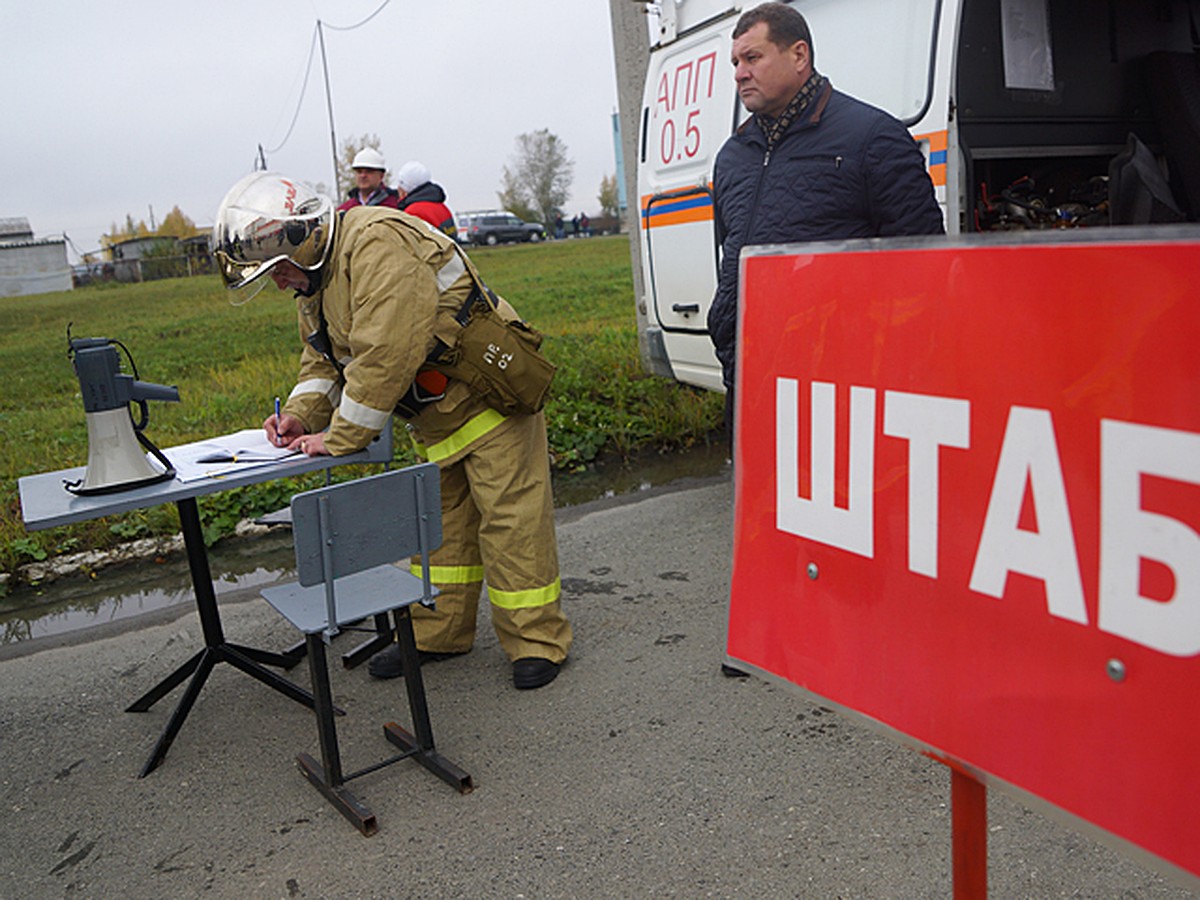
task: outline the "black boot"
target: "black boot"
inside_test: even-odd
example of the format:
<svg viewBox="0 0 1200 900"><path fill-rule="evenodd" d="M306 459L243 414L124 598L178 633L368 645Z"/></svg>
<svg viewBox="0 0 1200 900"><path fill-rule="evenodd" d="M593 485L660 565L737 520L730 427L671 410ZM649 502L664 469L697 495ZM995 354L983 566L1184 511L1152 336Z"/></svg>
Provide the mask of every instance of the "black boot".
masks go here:
<svg viewBox="0 0 1200 900"><path fill-rule="evenodd" d="M371 676L382 679L389 679L403 676L403 671L400 646L394 642L387 648L373 655L368 662L368 671ZM438 652L418 650L418 661L422 666L430 662L436 662L462 655L466 652Z"/></svg>
<svg viewBox="0 0 1200 900"><path fill-rule="evenodd" d="M543 658L528 657L516 660L513 664L513 672L514 684L517 689L537 689L553 681L559 673L560 665Z"/></svg>

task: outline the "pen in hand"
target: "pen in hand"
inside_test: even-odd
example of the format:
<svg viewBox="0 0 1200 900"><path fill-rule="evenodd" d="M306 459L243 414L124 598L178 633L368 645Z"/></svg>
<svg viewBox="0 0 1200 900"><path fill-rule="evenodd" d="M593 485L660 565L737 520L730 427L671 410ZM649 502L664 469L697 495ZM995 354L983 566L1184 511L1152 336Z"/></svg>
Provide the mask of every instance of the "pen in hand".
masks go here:
<svg viewBox="0 0 1200 900"><path fill-rule="evenodd" d="M274 401L274 405L276 424L276 432L275 443L277 447L281 444L280 426L280 418L281 410L280 399L277 395Z"/></svg>

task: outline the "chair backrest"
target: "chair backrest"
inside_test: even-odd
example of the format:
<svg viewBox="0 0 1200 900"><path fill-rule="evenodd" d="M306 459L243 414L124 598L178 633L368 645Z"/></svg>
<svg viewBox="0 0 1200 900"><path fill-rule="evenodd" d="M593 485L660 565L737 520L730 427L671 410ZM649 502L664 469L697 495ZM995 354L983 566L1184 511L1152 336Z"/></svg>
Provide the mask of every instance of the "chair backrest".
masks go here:
<svg viewBox="0 0 1200 900"><path fill-rule="evenodd" d="M309 587L420 553L427 576L428 553L441 545L440 474L436 464L426 463L296 494L291 501L298 582Z"/></svg>

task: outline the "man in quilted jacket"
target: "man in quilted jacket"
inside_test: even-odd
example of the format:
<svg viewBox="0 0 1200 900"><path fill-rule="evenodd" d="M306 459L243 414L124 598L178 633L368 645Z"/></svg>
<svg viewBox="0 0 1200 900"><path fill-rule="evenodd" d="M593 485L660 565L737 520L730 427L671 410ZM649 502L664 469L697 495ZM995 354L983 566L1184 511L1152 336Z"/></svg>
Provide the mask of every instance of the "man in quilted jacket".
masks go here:
<svg viewBox="0 0 1200 900"><path fill-rule="evenodd" d="M723 146L715 163L714 182L716 229L722 252L717 291L708 315L708 328L723 370L726 392L726 425L731 428L735 377L738 270L740 252L743 245L945 233L943 220L922 155L905 126L894 117L834 89L829 80L814 69L813 39L803 15L785 4L773 2L754 7L742 15L733 31L732 58L740 101L752 115Z"/></svg>

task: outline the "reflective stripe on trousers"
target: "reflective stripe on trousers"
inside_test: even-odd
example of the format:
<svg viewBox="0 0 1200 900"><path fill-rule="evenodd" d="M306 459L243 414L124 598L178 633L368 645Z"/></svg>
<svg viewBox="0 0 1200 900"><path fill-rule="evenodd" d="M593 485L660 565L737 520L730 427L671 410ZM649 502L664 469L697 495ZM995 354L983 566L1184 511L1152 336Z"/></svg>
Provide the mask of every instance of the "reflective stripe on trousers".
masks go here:
<svg viewBox="0 0 1200 900"><path fill-rule="evenodd" d="M483 432L488 436L441 470L443 544L430 555L431 577L440 590L434 610L415 605L411 610L419 648L426 651L459 652L472 648L481 582L487 580L492 621L501 645L509 658L538 657L560 662L567 657L572 638L570 626L563 612L544 416L530 416L498 417L509 424L498 433Z"/></svg>
<svg viewBox="0 0 1200 900"><path fill-rule="evenodd" d="M559 600L561 593L561 578L555 578L554 582L543 587L524 590L506 591L488 586L489 601L494 605L509 609L527 608L541 606ZM463 585L481 583L484 577L483 565L475 566L430 566L431 581L438 585ZM421 577L422 571L420 563L411 563L410 570L414 576Z"/></svg>

